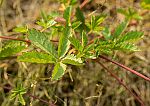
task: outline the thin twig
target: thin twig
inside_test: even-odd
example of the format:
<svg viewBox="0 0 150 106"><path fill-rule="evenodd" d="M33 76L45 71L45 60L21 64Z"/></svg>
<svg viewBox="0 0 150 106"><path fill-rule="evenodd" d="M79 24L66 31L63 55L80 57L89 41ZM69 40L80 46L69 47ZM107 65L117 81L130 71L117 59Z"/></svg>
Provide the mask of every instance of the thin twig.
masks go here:
<svg viewBox="0 0 150 106"><path fill-rule="evenodd" d="M0 36L0 38L5 39L14 40L21 41L25 42L29 44L32 43L28 40L20 39L21 38L16 38L8 36Z"/></svg>
<svg viewBox="0 0 150 106"><path fill-rule="evenodd" d="M32 99L37 99L42 102L49 105L50 106L55 106L55 105L44 100L36 96L29 94L31 93L26 93L26 95L29 95L27 96L34 98Z"/></svg>
<svg viewBox="0 0 150 106"><path fill-rule="evenodd" d="M8 36L0 36L0 38L5 39L13 40L22 41L27 43L30 44L32 42L30 40L26 40L18 38L16 38ZM53 42L58 42L58 40L49 40Z"/></svg>
<svg viewBox="0 0 150 106"><path fill-rule="evenodd" d="M130 89L129 87L124 84L122 79L118 78L118 76L113 73L104 65L100 62L98 61L100 60L95 60L98 64L102 66L106 71L110 73L110 75L116 79L122 86L132 94L135 98L136 99L141 103L141 106L144 106L144 102L142 100L139 96L134 94Z"/></svg>
<svg viewBox="0 0 150 106"><path fill-rule="evenodd" d="M124 66L124 65L109 59L107 57L100 55L100 59L101 58L108 61L121 67L127 70L128 71L133 72L131 73L135 74L140 77L150 82L150 78L145 76L142 74L141 74L138 72L134 70L129 68L130 67Z"/></svg>
<svg viewBox="0 0 150 106"><path fill-rule="evenodd" d="M78 7L81 9L87 4L91 1L89 0L84 0L83 3Z"/></svg>

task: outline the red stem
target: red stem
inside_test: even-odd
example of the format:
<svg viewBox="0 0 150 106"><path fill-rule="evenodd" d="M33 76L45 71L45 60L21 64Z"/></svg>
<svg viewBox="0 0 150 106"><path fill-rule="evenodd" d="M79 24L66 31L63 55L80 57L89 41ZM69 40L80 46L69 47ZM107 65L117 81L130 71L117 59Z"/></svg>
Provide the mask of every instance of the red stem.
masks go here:
<svg viewBox="0 0 150 106"><path fill-rule="evenodd" d="M109 72L111 76L115 78L124 88L130 92L133 97L134 95L134 98L138 100L141 104L141 106L144 106L144 102L142 100L139 96L134 94L130 89L130 88L123 83L123 80L118 78L118 76L113 73L104 65L100 62L98 61L100 60L95 60L98 64L102 66L106 71L107 69L107 72Z"/></svg>
<svg viewBox="0 0 150 106"><path fill-rule="evenodd" d="M16 38L8 36L0 36L0 38L5 39L13 40L22 41L27 43L30 44L32 42L30 40L26 40L18 38ZM58 40L50 40L53 42L58 42Z"/></svg>
<svg viewBox="0 0 150 106"><path fill-rule="evenodd" d="M80 5L80 9L82 9L86 4L90 2L90 0L84 0L84 2Z"/></svg>
<svg viewBox="0 0 150 106"><path fill-rule="evenodd" d="M124 66L124 65L109 59L107 57L100 55L100 59L101 58L108 61L121 67L127 70L128 71L133 72L131 73L135 74L140 77L150 82L150 78L145 76L134 70L129 68L129 67Z"/></svg>
<svg viewBox="0 0 150 106"><path fill-rule="evenodd" d="M50 106L55 106L55 105L44 100L36 96L29 94L31 93L26 93L26 95L27 95L33 98L33 99L37 99L42 102L49 105Z"/></svg>
<svg viewBox="0 0 150 106"><path fill-rule="evenodd" d="M8 39L13 40L21 41L25 42L29 44L32 43L28 40L20 39L21 38L16 38L8 36L0 36L0 38L4 39Z"/></svg>

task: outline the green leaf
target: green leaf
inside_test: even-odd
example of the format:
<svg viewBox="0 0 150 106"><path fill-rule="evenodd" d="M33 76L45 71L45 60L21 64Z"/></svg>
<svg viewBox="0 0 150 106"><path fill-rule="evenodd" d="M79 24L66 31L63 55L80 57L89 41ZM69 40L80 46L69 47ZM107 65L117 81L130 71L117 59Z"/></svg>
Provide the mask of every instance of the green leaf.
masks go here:
<svg viewBox="0 0 150 106"><path fill-rule="evenodd" d="M127 10L120 8L121 9L117 9L117 13L118 12L124 15L125 15L128 20L132 19L141 20L143 18L138 14L137 10L136 12L133 8L128 8L128 10Z"/></svg>
<svg viewBox="0 0 150 106"><path fill-rule="evenodd" d="M25 102L23 97L21 96L26 93L26 89L21 85L23 84L19 85L21 84L17 85L17 87L10 92L12 92L10 96L8 97L12 100L17 97L18 97L19 101L22 105L25 105Z"/></svg>
<svg viewBox="0 0 150 106"><path fill-rule="evenodd" d="M44 53L34 52L26 52L28 53L24 53L20 56L18 56L18 60L24 62L38 63L55 63L56 61L56 59L52 56Z"/></svg>
<svg viewBox="0 0 150 106"><path fill-rule="evenodd" d="M58 62L57 64L56 62L54 69L52 73L52 80L57 80L63 76L65 71L67 67L66 65L60 62Z"/></svg>
<svg viewBox="0 0 150 106"><path fill-rule="evenodd" d="M78 28L82 23L83 22L77 21L72 23L72 27L74 30Z"/></svg>
<svg viewBox="0 0 150 106"><path fill-rule="evenodd" d="M25 105L26 104L24 99L22 95L20 93L18 97L20 103L23 105Z"/></svg>
<svg viewBox="0 0 150 106"><path fill-rule="evenodd" d="M79 40L74 37L70 37L69 40L73 46L74 46L76 50L82 51L82 47Z"/></svg>
<svg viewBox="0 0 150 106"><path fill-rule="evenodd" d="M86 32L83 31L82 34L82 47L85 47L87 45L88 41L88 37L86 36Z"/></svg>
<svg viewBox="0 0 150 106"><path fill-rule="evenodd" d="M81 21L84 25L85 22L85 18L83 13L80 9L79 7L76 9L76 13L75 14L78 21Z"/></svg>
<svg viewBox="0 0 150 106"><path fill-rule="evenodd" d="M100 25L104 20L106 17L106 15L99 15L97 16L91 16L91 22L89 23L87 23L87 25L91 32L92 31L94 33L95 33L99 34L102 29L103 31L103 27L100 27Z"/></svg>
<svg viewBox="0 0 150 106"><path fill-rule="evenodd" d="M125 22L120 23L117 27L113 35L113 38L117 38L122 34L126 27L128 22L127 21L123 21Z"/></svg>
<svg viewBox="0 0 150 106"><path fill-rule="evenodd" d="M57 23L56 21L52 19L53 20L49 20L46 22L42 21L42 20L35 22L39 25L42 26L46 29L49 28Z"/></svg>
<svg viewBox="0 0 150 106"><path fill-rule="evenodd" d="M10 97L9 95L10 100L11 100L15 99L18 94L16 93L11 93Z"/></svg>
<svg viewBox="0 0 150 106"><path fill-rule="evenodd" d="M70 6L66 8L64 12L64 15L63 16L66 21L67 25L70 26L71 22L70 24L71 15L72 7Z"/></svg>
<svg viewBox="0 0 150 106"><path fill-rule="evenodd" d="M116 50L126 51L124 52L128 51L140 51L140 50L137 46L133 45L135 44L122 42L117 44L114 46L115 51Z"/></svg>
<svg viewBox="0 0 150 106"><path fill-rule="evenodd" d="M83 65L83 63L81 59L82 58L78 58L72 54L71 55L67 55L66 57L62 59L62 62L65 64L78 65Z"/></svg>
<svg viewBox="0 0 150 106"><path fill-rule="evenodd" d="M41 10L40 13L42 17L42 20L43 18L44 22L47 22L48 21L48 17L46 13L44 12L46 11Z"/></svg>
<svg viewBox="0 0 150 106"><path fill-rule="evenodd" d="M116 10L118 11L117 12L126 16L127 18L129 14L128 13L125 9L120 8Z"/></svg>
<svg viewBox="0 0 150 106"><path fill-rule="evenodd" d="M93 30L97 27L104 21L105 17L101 15L97 16L92 16L91 19L91 29Z"/></svg>
<svg viewBox="0 0 150 106"><path fill-rule="evenodd" d="M38 31L34 29L30 29L32 30L29 30L29 39L31 40L31 44L32 43L36 46L48 53L54 57L57 58L57 53L53 45L46 36L46 34Z"/></svg>
<svg viewBox="0 0 150 106"><path fill-rule="evenodd" d="M150 10L150 0L141 0L141 6L145 9L146 9Z"/></svg>
<svg viewBox="0 0 150 106"><path fill-rule="evenodd" d="M70 5L75 5L77 2L77 0L71 0L70 3Z"/></svg>
<svg viewBox="0 0 150 106"><path fill-rule="evenodd" d="M15 28L14 27L13 32L26 33L28 30L28 28L24 26L20 26Z"/></svg>
<svg viewBox="0 0 150 106"><path fill-rule="evenodd" d="M106 40L108 40L112 39L111 33L108 27L105 27L105 28L102 33Z"/></svg>
<svg viewBox="0 0 150 106"><path fill-rule="evenodd" d="M119 42L126 42L124 41L130 42L135 41L139 39L143 36L143 32L133 31L129 32L128 32L123 36L119 39Z"/></svg>
<svg viewBox="0 0 150 106"><path fill-rule="evenodd" d="M0 59L2 59L16 54L20 52L26 48L25 43L20 41L11 41L7 43L0 51Z"/></svg>
<svg viewBox="0 0 150 106"><path fill-rule="evenodd" d="M72 35L71 32L72 34L71 30L71 27L67 26L66 25L66 29L65 27L64 29L63 33L64 31L63 36L62 34L59 40L58 53L59 58L60 58L64 57L67 52L68 52L70 45L69 37L73 36Z"/></svg>

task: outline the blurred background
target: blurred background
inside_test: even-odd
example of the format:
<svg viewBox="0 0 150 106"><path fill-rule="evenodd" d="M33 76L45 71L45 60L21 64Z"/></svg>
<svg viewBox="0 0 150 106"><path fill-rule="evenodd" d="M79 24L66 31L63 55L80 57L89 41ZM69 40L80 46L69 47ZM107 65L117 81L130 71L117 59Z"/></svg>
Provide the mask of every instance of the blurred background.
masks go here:
<svg viewBox="0 0 150 106"><path fill-rule="evenodd" d="M32 94L37 96L44 100L49 101L56 104L56 106L141 106L128 91L123 87L101 67L97 63L90 62L83 67L70 66L65 74L61 80L52 82L50 79L52 65L35 64L25 63L20 62L13 58L11 59L0 60L0 106L21 106L16 100L10 101L8 97L10 90L6 89L8 87L15 87L16 81L22 81L23 85L28 87L31 86L29 90ZM138 30L143 31L145 35L143 39L136 44L141 48L141 52L132 53L128 53L118 52L108 57L116 61L121 63L143 74L146 76L150 77L150 12L140 7L140 0L94 0L83 8L85 16L94 11L98 14L105 13L109 16L104 24L105 25L109 25L112 29L116 27L124 18L122 15L117 13L116 8L122 8L126 9L130 7L135 9L143 18L142 20L138 21L133 20L133 25L130 26L130 30ZM40 11L42 10L49 14L52 11L61 11L62 6L58 0L0 0L0 35L5 36L20 36L11 30L19 25L27 25L30 27L37 27L36 22L40 17ZM128 87L130 87L133 92L141 97L145 104L145 106L150 106L150 83L129 72L127 72L115 65L102 60L101 60L107 67L122 79L123 79ZM41 101L25 96L24 96L27 106L48 106ZM83 0L78 0L78 4L82 4ZM0 39L0 46L2 42L2 39Z"/></svg>

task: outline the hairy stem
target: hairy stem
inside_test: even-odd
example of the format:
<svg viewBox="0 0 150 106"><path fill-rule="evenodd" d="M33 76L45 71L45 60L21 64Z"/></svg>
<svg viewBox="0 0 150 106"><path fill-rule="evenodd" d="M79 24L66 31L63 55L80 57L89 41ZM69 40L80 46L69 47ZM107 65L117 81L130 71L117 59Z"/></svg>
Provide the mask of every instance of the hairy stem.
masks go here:
<svg viewBox="0 0 150 106"><path fill-rule="evenodd" d="M150 82L150 78L145 76L134 70L129 68L129 67L124 66L124 65L109 59L107 57L100 55L100 59L101 58L108 61L121 67L127 70L128 71L129 71L134 74Z"/></svg>

